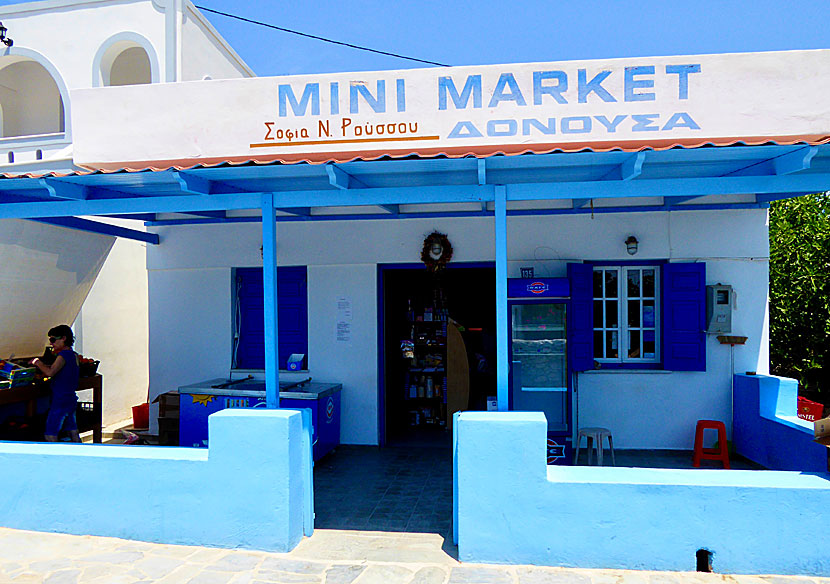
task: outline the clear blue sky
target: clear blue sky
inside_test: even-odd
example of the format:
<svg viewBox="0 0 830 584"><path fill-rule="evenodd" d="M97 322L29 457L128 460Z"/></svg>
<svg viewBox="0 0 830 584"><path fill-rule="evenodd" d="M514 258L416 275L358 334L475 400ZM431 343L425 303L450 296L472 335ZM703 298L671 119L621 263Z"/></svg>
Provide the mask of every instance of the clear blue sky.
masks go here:
<svg viewBox="0 0 830 584"><path fill-rule="evenodd" d="M830 0L528 0L524 1L398 0L195 0L198 5L345 42L452 65L462 65L664 55L830 48ZM259 76L270 75L409 68L425 65L312 40L207 13L208 18ZM17 0L0 0L0 5L21 3Z"/></svg>

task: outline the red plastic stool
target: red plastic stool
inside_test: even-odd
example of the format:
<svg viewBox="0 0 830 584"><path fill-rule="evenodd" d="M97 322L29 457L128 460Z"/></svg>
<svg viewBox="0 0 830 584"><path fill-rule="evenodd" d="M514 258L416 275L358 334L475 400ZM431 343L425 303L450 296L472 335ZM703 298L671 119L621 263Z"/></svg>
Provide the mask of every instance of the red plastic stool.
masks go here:
<svg viewBox="0 0 830 584"><path fill-rule="evenodd" d="M725 469L730 469L725 423L719 421L709 420L698 420L696 427L693 463L694 468L699 468L701 459L712 460L720 460ZM704 429L715 429L718 433L718 448L703 448Z"/></svg>

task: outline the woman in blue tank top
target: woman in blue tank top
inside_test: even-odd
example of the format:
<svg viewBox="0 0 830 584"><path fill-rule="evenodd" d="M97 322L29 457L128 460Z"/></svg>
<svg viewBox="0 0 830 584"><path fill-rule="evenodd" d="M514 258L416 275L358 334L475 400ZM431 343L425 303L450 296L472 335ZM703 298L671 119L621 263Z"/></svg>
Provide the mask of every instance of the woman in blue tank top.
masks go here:
<svg viewBox="0 0 830 584"><path fill-rule="evenodd" d="M52 365L48 366L36 357L30 363L35 366L46 376L50 378L52 397L45 430L45 441L57 442L59 433L62 429L68 432L73 442L81 442L75 416L77 397L76 392L79 380L79 374L78 355L71 349L74 342L74 335L69 325L59 325L49 330L49 340L53 353L56 357Z"/></svg>

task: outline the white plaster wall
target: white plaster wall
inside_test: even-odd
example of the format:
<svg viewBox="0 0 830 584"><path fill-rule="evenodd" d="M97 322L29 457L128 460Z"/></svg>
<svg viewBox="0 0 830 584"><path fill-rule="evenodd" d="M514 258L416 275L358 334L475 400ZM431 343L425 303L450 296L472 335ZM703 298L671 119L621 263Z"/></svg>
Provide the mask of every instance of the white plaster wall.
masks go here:
<svg viewBox="0 0 830 584"><path fill-rule="evenodd" d="M344 443L377 443L377 294L376 267L378 263L418 263L423 238L434 229L448 234L454 248L454 262L494 261L493 218L451 218L352 222L297 222L277 224L279 265L309 265L309 372L315 379L344 382L344 417L341 439ZM672 261L706 261L708 282L733 284L738 295L738 308L734 315L734 333L749 336L748 346L735 348L736 370L766 371L768 358L766 328L768 255L765 210L615 214L508 218L509 276L517 277L521 266L534 265L539 276L563 276L567 261L668 259ZM183 384L226 374L230 356L230 267L260 266L261 226L259 222L210 225L155 227L163 242L160 246L148 248L151 305L151 394ZM617 448L690 448L695 419L728 417L729 349L709 339L707 373L592 373L580 375L579 424L601 424L613 430ZM355 311L351 346L338 346L334 340L335 300L340 294L350 297ZM191 337L198 328L199 343L207 343L221 365L181 356L192 353ZM626 253L623 240L633 233L640 241L640 252L633 258ZM204 312L192 303L182 304L181 296L204 298L208 294L212 299Z"/></svg>
<svg viewBox="0 0 830 584"><path fill-rule="evenodd" d="M217 377L226 377L229 372L231 356L231 270L227 268L210 269L150 270L148 274L149 294L150 376L151 400L160 394L173 390L184 384ZM151 407L151 431L157 429L157 405Z"/></svg>
<svg viewBox="0 0 830 584"><path fill-rule="evenodd" d="M15 42L12 53L18 49L35 51L50 61L57 70L68 89L92 86L94 57L104 42L115 34L125 31L138 33L149 40L160 59L161 78L164 78L165 19L163 11L151 1L129 1L125 2L98 2L76 3L57 9L50 3L30 3L23 8L8 6L0 9L0 18L9 30L8 34ZM64 31L72 31L71 35L65 35Z"/></svg>
<svg viewBox="0 0 830 584"><path fill-rule="evenodd" d="M368 294L367 290L377 290L377 268L375 264L362 265L313 266L308 269L309 313L314 319L309 321L309 369L317 381L335 381L343 384L341 407L341 435L351 444L378 444L378 388L377 294ZM338 342L335 337L338 297L352 301L351 340Z"/></svg>
<svg viewBox="0 0 830 584"><path fill-rule="evenodd" d="M99 371L103 376L103 424L109 425L131 417L131 407L146 402L149 382L148 290L146 263L146 243L117 238L84 304L74 326L78 341L77 350L88 357L100 360ZM123 225L128 222L117 222Z"/></svg>
<svg viewBox="0 0 830 584"><path fill-rule="evenodd" d="M181 81L202 80L207 76L213 79L220 79L246 77L255 76L250 69L204 17L195 11L190 4L186 3L183 20L181 50L182 60Z"/></svg>

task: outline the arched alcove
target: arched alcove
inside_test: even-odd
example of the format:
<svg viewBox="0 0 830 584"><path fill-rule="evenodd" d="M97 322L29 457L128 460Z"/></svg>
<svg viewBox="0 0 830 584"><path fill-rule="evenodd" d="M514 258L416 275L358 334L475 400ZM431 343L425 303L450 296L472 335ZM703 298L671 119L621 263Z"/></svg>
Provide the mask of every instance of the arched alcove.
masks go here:
<svg viewBox="0 0 830 584"><path fill-rule="evenodd" d="M57 84L51 73L40 63L30 58L13 55L0 57L0 111L2 111L2 137L11 137L61 133L65 131L65 113L63 100Z"/></svg>
<svg viewBox="0 0 830 584"><path fill-rule="evenodd" d="M93 64L93 86L116 86L146 84L158 82L158 62L151 43L145 38L135 33L125 32L113 36L102 44L95 57Z"/></svg>
<svg viewBox="0 0 830 584"><path fill-rule="evenodd" d="M123 49L113 60L108 73L109 81L108 85L113 86L147 84L151 83L151 67L149 58L146 52L142 47L133 46ZM102 75L106 79L106 75Z"/></svg>

